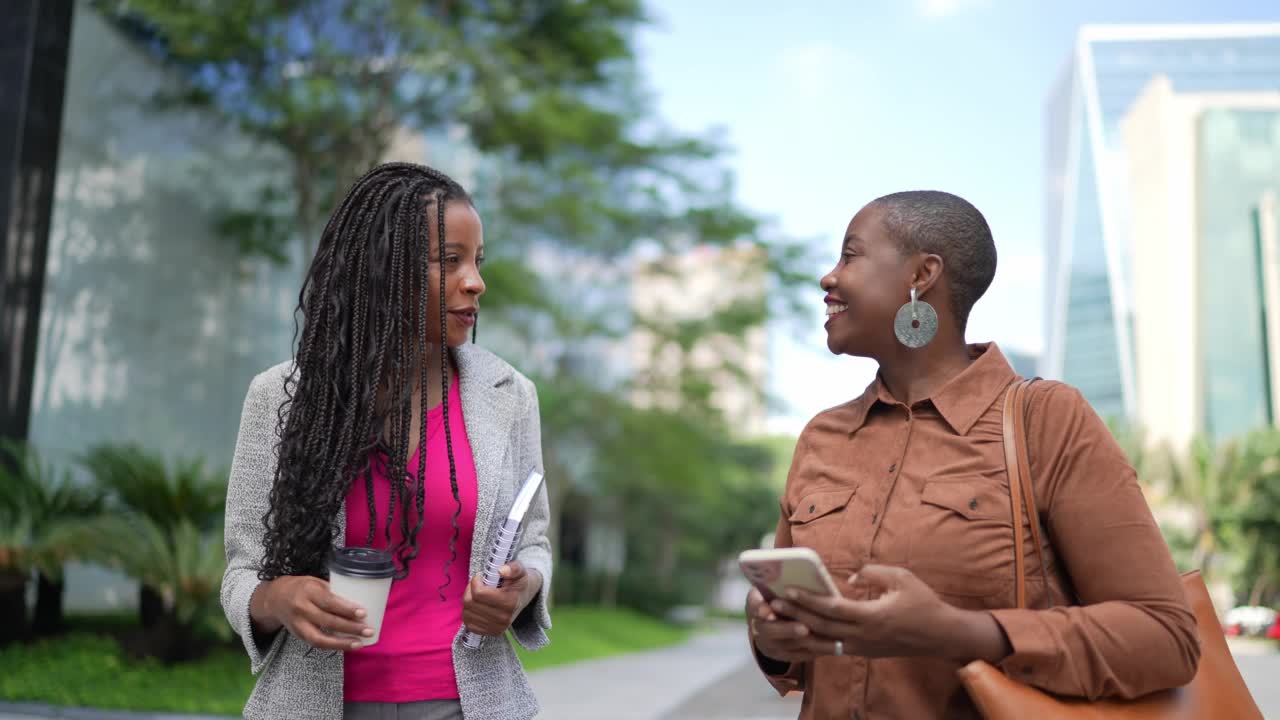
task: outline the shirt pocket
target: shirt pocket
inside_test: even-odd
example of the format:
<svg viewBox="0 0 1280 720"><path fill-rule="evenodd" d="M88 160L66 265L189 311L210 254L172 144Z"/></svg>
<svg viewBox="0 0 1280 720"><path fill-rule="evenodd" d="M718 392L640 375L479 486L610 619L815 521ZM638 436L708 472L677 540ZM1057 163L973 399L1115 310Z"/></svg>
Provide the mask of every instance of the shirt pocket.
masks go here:
<svg viewBox="0 0 1280 720"><path fill-rule="evenodd" d="M856 488L843 488L810 492L800 497L789 517L792 542L793 546L813 548L825 561L830 562L830 550L838 546L838 535L844 525L845 511L856 492Z"/></svg>
<svg viewBox="0 0 1280 720"><path fill-rule="evenodd" d="M909 560L910 569L940 594L968 598L996 598L1004 593L1012 581L1013 561L1013 531L1010 516L1011 503L1005 486L984 478L972 477L927 482L922 491L920 504L912 521Z"/></svg>

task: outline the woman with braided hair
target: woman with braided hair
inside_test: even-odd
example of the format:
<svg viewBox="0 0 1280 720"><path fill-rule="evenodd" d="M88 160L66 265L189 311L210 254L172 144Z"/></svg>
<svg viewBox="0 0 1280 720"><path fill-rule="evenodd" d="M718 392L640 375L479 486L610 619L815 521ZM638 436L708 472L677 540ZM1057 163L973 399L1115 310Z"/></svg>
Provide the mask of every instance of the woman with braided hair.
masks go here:
<svg viewBox="0 0 1280 720"><path fill-rule="evenodd" d="M496 356L472 344L484 282L480 273L485 253L481 221L464 188L432 168L393 162L375 168L354 184L326 225L300 293L294 359L259 374L248 389L228 488L225 541L228 561L220 598L230 623L242 638L258 682L243 712L247 718L528 718L538 707L505 632L532 651L546 645L550 623L545 596L551 573L545 490L533 502L516 559L503 568L500 588L484 586L479 575L505 510L529 470L542 467L537 395L532 383ZM373 637L364 609L330 592L327 567L335 545L372 547L392 554L396 570L377 643L365 647L354 637ZM462 627L491 638L475 650L460 645Z"/></svg>

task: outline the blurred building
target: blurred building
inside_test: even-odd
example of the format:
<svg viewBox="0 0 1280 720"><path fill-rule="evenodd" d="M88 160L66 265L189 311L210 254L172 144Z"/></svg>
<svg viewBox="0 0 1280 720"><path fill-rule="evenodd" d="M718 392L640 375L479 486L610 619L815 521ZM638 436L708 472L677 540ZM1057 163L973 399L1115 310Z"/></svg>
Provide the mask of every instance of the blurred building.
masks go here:
<svg viewBox="0 0 1280 720"><path fill-rule="evenodd" d="M1274 196L1280 189L1280 92L1177 93L1167 76L1154 78L1121 122L1128 176L1133 304L1133 351L1136 384L1135 415L1153 438L1182 446L1198 431L1225 438L1275 422L1276 391L1273 372L1275 321L1278 315L1274 231L1266 238L1261 230L1274 226Z"/></svg>
<svg viewBox="0 0 1280 720"><path fill-rule="evenodd" d="M645 405L673 406L692 376L708 381L711 402L741 436L759 436L766 432L767 330L762 322L740 334L732 333L733 324L765 312L766 278L762 249L754 247L716 247L700 245L686 251L640 261L633 272L630 288L633 323L629 343L636 402Z"/></svg>
<svg viewBox="0 0 1280 720"><path fill-rule="evenodd" d="M76 468L75 459L90 446L136 444L171 459L203 457L211 470L229 466L245 393L254 374L291 356L292 312L303 273L298 256L281 266L244 259L235 243L217 234L217 214L230 207L251 207L264 185L282 182L287 164L282 153L255 143L207 114L184 111L153 113L143 101L158 89L175 89L175 77L85 3L78 3L73 18L30 410L29 440L57 466ZM72 567L67 574L66 604L70 611L134 605L134 586L96 569Z"/></svg>
<svg viewBox="0 0 1280 720"><path fill-rule="evenodd" d="M1226 435L1268 420L1270 415L1246 409L1241 397L1257 392L1263 382L1256 371L1249 382L1224 359L1234 345L1220 341L1260 333L1261 298L1253 256L1262 194L1269 171L1264 166L1280 139L1268 125L1267 97L1280 91L1280 24L1165 26L1098 26L1081 28L1074 51L1047 103L1046 188L1046 346L1039 373L1077 385L1102 416L1151 424L1157 433L1179 440L1198 430ZM1177 267L1177 279L1153 270L1163 264ZM1267 360L1253 355L1243 363L1259 369Z"/></svg>

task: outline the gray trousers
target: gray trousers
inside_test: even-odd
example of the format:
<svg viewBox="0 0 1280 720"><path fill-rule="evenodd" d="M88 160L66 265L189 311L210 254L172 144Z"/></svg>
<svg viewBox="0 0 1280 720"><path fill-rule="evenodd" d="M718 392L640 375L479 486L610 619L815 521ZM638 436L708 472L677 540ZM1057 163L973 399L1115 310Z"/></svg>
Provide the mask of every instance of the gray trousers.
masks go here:
<svg viewBox="0 0 1280 720"><path fill-rule="evenodd" d="M464 720L459 700L435 700L405 703L344 702L344 720Z"/></svg>

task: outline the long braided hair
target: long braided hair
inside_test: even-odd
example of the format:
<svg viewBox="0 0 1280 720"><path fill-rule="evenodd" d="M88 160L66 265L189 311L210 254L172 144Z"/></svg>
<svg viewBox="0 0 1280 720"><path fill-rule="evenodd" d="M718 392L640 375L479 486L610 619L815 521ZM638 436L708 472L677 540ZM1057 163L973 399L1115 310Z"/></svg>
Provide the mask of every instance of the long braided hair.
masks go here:
<svg viewBox="0 0 1280 720"><path fill-rule="evenodd" d="M418 554L417 536L423 524L427 423L421 422L417 468L407 468L415 370L423 409L427 407L429 242L428 221L436 221L440 291L439 326L443 417L451 489L455 503L445 588L456 553L461 506L449 426L449 365L446 322L445 208L450 202L472 203L466 191L451 178L431 168L405 163L381 164L356 181L328 221L301 290L295 314L295 361L285 384L286 399L278 410L278 460L265 525L262 581L285 575L325 576L338 512L354 480L364 478L370 519L367 543L373 547L377 522L372 476L375 457L390 481L390 500L382 533L390 546L393 519L398 515L401 540L390 550L398 561L398 577L407 576L409 564ZM411 499L417 510L415 525L409 528Z"/></svg>

